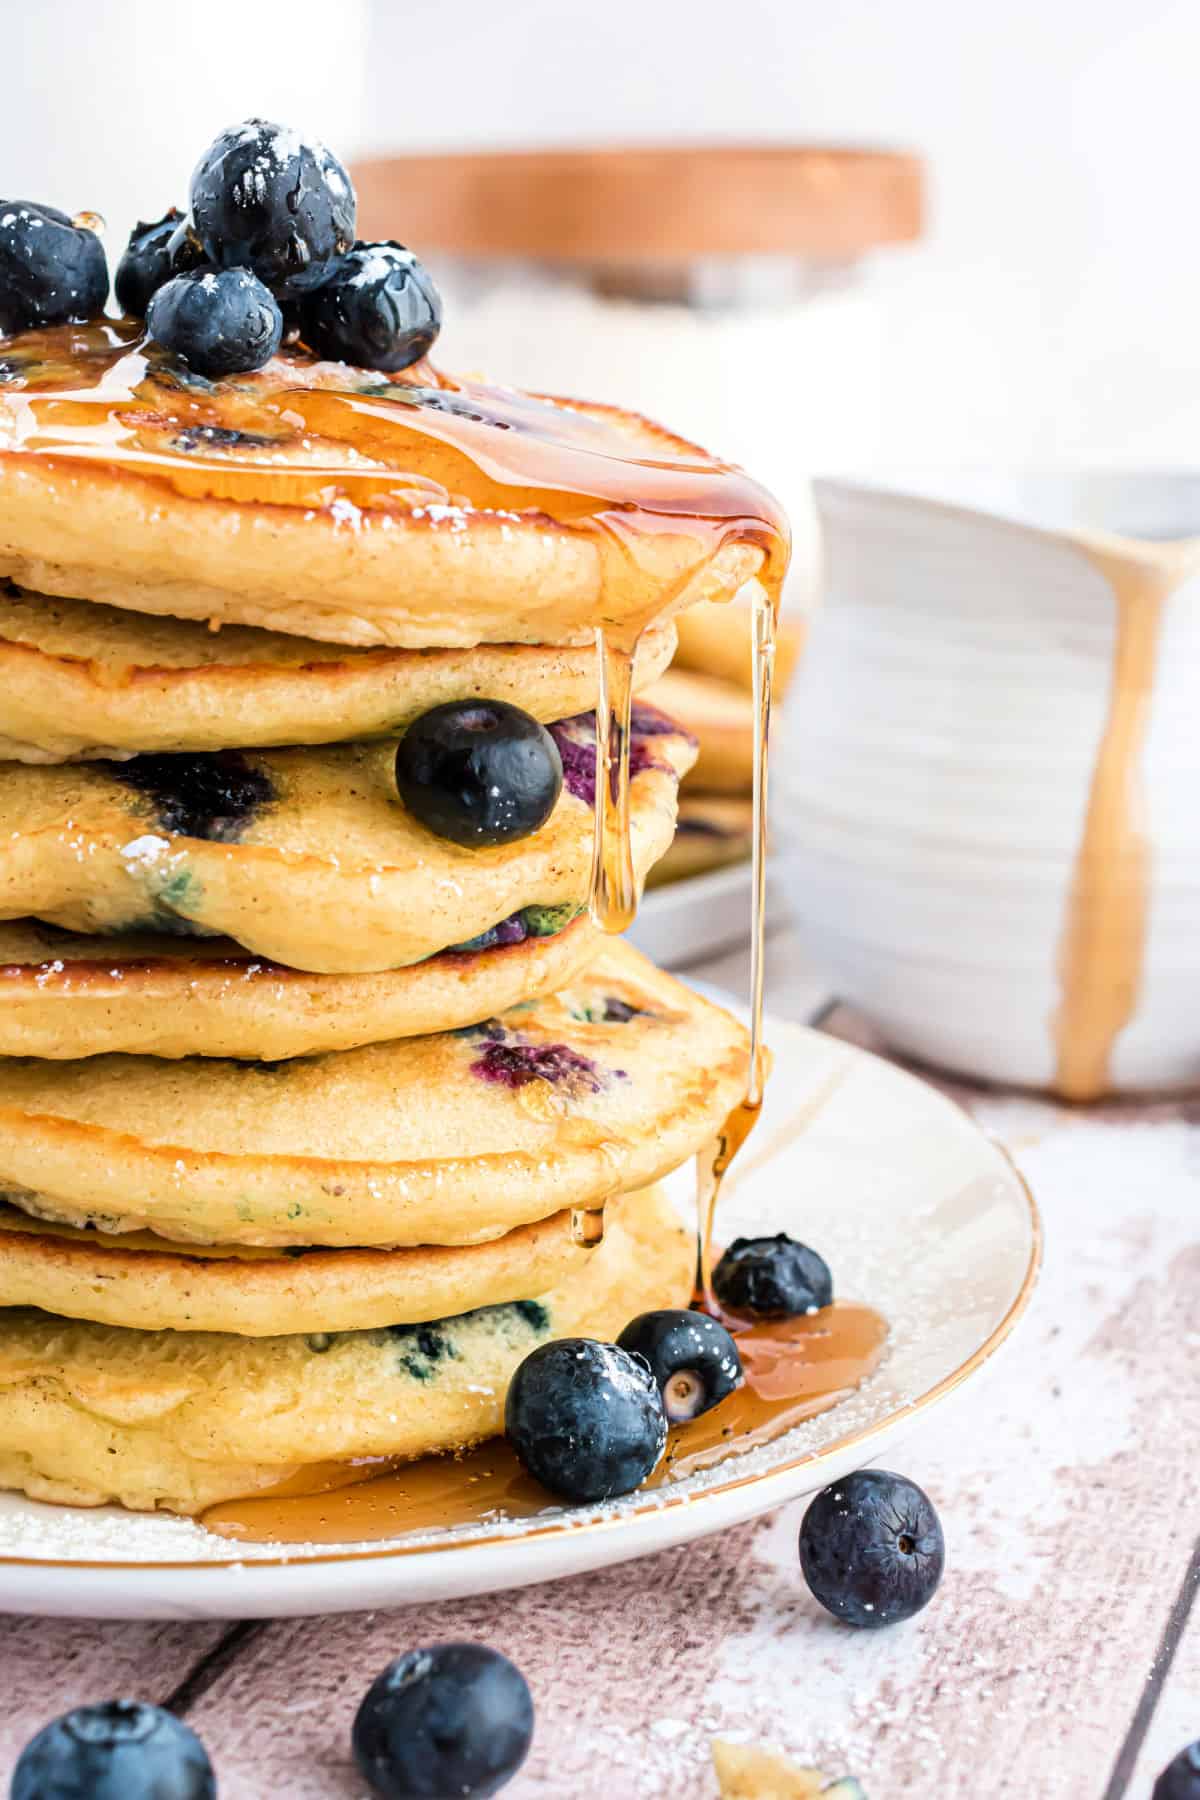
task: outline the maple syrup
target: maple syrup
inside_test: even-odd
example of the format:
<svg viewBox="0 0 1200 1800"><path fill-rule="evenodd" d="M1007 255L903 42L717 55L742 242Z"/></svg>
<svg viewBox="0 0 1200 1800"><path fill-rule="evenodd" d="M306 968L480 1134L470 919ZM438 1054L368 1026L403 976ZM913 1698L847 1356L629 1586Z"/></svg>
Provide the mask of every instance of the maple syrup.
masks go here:
<svg viewBox="0 0 1200 1800"><path fill-rule="evenodd" d="M344 1544L535 1517L557 1506L553 1496L524 1471L506 1442L498 1439L460 1456L433 1456L399 1467L371 1463L311 1465L273 1491L209 1508L200 1521L218 1535L245 1542ZM886 1344L887 1324L871 1307L839 1301L812 1316L739 1328L738 1341L746 1377L744 1385L702 1417L671 1429L664 1458L645 1486L666 1491L686 1477L769 1441L845 1400L878 1366Z"/></svg>
<svg viewBox="0 0 1200 1800"><path fill-rule="evenodd" d="M1116 609L1116 634L1107 718L1092 775L1083 833L1076 859L1059 957L1060 1001L1053 1025L1057 1056L1055 1089L1071 1100L1092 1100L1109 1091L1111 1059L1116 1040L1135 1013L1141 981L1148 913L1150 854L1139 765L1146 738L1164 605L1172 590L1194 570L1194 555L1180 546L1148 546L1145 565L1131 563L1126 545L1118 556L1098 540L1079 545L1109 583Z"/></svg>

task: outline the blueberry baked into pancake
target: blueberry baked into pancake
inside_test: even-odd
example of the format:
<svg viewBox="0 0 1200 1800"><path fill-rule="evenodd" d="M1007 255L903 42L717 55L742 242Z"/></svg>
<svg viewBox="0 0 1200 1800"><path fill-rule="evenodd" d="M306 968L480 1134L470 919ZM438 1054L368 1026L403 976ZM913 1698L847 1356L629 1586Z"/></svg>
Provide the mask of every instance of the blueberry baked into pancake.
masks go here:
<svg viewBox="0 0 1200 1800"><path fill-rule="evenodd" d="M137 226L110 282L93 216L0 201L0 1484L58 1503L185 1511L304 1484L359 1481L407 1459L457 1451L502 1432L549 1493L589 1501L632 1490L658 1464L671 1420L729 1402L742 1368L723 1323L690 1310L698 1247L657 1184L696 1156L712 1171L755 1117L768 1060L759 1035L616 940L675 833L678 788L697 756L689 732L643 697L668 667L683 610L751 588L767 647L788 537L775 502L744 473L631 412L454 378L430 362L442 308L432 276L404 244L358 240L350 176L323 146L257 118L223 131L196 164L186 208ZM701 1345L704 1380L670 1362L669 1345ZM586 1387L592 1411L574 1436L566 1415ZM779 1264L786 1239L737 1254ZM553 1444L575 1445L569 1468L544 1462ZM789 1291L783 1310L807 1314L813 1296Z"/></svg>

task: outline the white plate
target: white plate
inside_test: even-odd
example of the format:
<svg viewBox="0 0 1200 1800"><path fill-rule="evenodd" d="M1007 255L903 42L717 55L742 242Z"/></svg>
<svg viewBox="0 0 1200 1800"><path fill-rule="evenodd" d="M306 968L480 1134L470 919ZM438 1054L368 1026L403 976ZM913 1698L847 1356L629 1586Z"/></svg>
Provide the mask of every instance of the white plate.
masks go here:
<svg viewBox="0 0 1200 1800"><path fill-rule="evenodd" d="M458 1597L553 1579L663 1549L768 1511L884 1454L926 1411L963 1389L1007 1337L1027 1303L1037 1271L1040 1237L1035 1205L1007 1156L946 1098L900 1069L827 1037L773 1020L768 1034L776 1059L764 1118L744 1151L722 1208L720 1232L788 1230L817 1246L832 1264L837 1291L881 1309L891 1326L890 1351L882 1367L850 1400L765 1446L683 1481L595 1509L550 1508L538 1517L359 1546L313 1547L231 1546L186 1519L51 1507L11 1495L0 1496L0 1611L85 1617L218 1618L312 1614ZM683 1171L676 1179L682 1204L690 1183Z"/></svg>

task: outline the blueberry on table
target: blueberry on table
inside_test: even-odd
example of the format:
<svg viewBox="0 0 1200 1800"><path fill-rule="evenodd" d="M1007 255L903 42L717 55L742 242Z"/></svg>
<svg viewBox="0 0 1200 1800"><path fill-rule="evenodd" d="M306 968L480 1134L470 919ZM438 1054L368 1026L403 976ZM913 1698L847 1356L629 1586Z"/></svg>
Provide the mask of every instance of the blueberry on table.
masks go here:
<svg viewBox="0 0 1200 1800"><path fill-rule="evenodd" d="M533 1707L529 1689L519 1670L500 1652L472 1643L448 1643L415 1650L391 1663L375 1680L360 1705L353 1727L352 1744L357 1766L374 1793L386 1800L437 1800L454 1795L474 1800L497 1793L512 1778L526 1757L533 1733Z"/></svg>
<svg viewBox="0 0 1200 1800"><path fill-rule="evenodd" d="M300 309L301 334L307 346L323 357L373 369L395 371L406 368L428 352L440 331L442 312L440 297L427 271L411 251L394 242L360 243L330 266L323 280L303 295Z"/></svg>
<svg viewBox="0 0 1200 1800"><path fill-rule="evenodd" d="M74 1709L51 1722L24 1748L13 1773L10 1800L214 1800L217 1791L212 1766L202 1744L187 1725L159 1707L124 1699Z"/></svg>
<svg viewBox="0 0 1200 1800"><path fill-rule="evenodd" d="M464 846L483 847L507 843L531 835L550 817L562 788L562 764L556 744L544 727L521 709L497 700L443 703L420 716L410 726L397 747L395 763L397 790L408 811L434 834Z"/></svg>
<svg viewBox="0 0 1200 1800"><path fill-rule="evenodd" d="M830 1305L833 1297L832 1277L826 1262L811 1248L781 1233L771 1237L735 1239L724 1252L713 1273L713 1287L718 1301L732 1312L758 1318L781 1318L802 1315Z"/></svg>
<svg viewBox="0 0 1200 1800"><path fill-rule="evenodd" d="M646 1361L616 1346L585 1338L554 1340L535 1349L518 1367L506 1395L505 1430L510 1444L526 1470L555 1494L571 1502L596 1502L628 1493L639 1487L659 1462L666 1442L667 1424L658 1387Z"/></svg>
<svg viewBox="0 0 1200 1800"><path fill-rule="evenodd" d="M1152 1800L1200 1800L1200 1740L1184 1748L1160 1773L1153 1788Z"/></svg>
<svg viewBox="0 0 1200 1800"><path fill-rule="evenodd" d="M217 377L259 369L278 351L282 332L282 315L274 298L247 269L195 271L173 277L152 295L146 317L148 334L202 376Z"/></svg>
<svg viewBox="0 0 1200 1800"><path fill-rule="evenodd" d="M186 222L179 208L172 208L157 222L139 222L134 228L115 272L114 289L116 299L125 315L145 317L151 298L169 279L203 261L202 254L187 236Z"/></svg>
<svg viewBox="0 0 1200 1800"><path fill-rule="evenodd" d="M102 313L110 286L104 248L93 230L74 225L69 217L56 209L21 200L0 200L0 335L13 335L32 328L87 320Z"/></svg>
<svg viewBox="0 0 1200 1800"><path fill-rule="evenodd" d="M802 1571L815 1598L837 1618L860 1628L876 1628L909 1618L926 1606L940 1582L944 1568L944 1539L938 1515L925 1493L908 1479L882 1470L859 1470L825 1488L812 1501L802 1521L799 1543Z"/></svg>
<svg viewBox="0 0 1200 1800"><path fill-rule="evenodd" d="M298 291L322 275L325 264L348 249L354 240L356 209L354 191L347 171L325 146L286 127L258 118L223 130L205 152L192 174L190 194L192 225L206 255L217 267L248 267L266 286L279 293Z"/></svg>
<svg viewBox="0 0 1200 1800"><path fill-rule="evenodd" d="M681 1423L696 1418L713 1407L735 1390L742 1380L742 1364L734 1339L724 1327L704 1313L690 1310L658 1310L641 1314L627 1325L616 1340L619 1347L646 1360L659 1389L668 1422Z"/></svg>

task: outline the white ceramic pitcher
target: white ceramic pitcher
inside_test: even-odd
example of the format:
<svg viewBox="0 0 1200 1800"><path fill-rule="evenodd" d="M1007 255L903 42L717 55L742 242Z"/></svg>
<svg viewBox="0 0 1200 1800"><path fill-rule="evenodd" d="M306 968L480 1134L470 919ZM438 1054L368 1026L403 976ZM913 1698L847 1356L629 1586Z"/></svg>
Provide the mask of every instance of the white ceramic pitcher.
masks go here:
<svg viewBox="0 0 1200 1800"><path fill-rule="evenodd" d="M808 952L842 996L869 1015L899 1050L976 1077L1052 1089L1074 1099L1200 1083L1200 474L962 476L909 483L910 491L831 480L815 484L825 543L826 596L784 715L773 771L775 843L790 903Z"/></svg>

